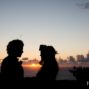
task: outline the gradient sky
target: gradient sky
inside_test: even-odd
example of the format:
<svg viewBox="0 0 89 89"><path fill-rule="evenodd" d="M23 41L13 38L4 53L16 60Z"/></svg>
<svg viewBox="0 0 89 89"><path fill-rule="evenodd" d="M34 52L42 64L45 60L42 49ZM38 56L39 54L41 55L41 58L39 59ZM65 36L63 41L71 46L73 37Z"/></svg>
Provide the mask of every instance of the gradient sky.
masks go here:
<svg viewBox="0 0 89 89"><path fill-rule="evenodd" d="M74 56L78 54L86 54L89 49L89 0L0 0L0 58L4 58L6 55L6 47L9 41L13 40L18 38L24 41L25 46L24 47L24 52L22 56L23 57L28 57L32 59L34 58L38 58L40 57L39 46L41 44L53 45L55 49L59 52L59 56L63 57L61 58L66 58L66 57L71 55Z"/></svg>

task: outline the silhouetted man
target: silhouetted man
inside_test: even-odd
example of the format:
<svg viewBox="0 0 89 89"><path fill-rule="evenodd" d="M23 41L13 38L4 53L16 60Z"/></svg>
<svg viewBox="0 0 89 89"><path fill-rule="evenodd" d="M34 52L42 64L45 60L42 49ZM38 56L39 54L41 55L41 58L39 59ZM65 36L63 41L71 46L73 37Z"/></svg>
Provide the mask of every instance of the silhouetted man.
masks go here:
<svg viewBox="0 0 89 89"><path fill-rule="evenodd" d="M58 71L58 67L55 57L56 52L57 53L53 47L52 46L40 45L40 49L39 49L41 53L40 52L41 56L40 54L41 58L41 62L40 63L42 64L42 68L40 70L37 75L37 79L42 80L56 80L56 78Z"/></svg>
<svg viewBox="0 0 89 89"><path fill-rule="evenodd" d="M8 45L7 46L7 51L8 55L3 61L1 65L1 70L2 78L5 80L22 80L24 77L24 72L22 66L21 67L22 62L20 61L19 60L17 57L21 57L21 56L23 52L23 47L24 45L22 41L18 39L10 41Z"/></svg>

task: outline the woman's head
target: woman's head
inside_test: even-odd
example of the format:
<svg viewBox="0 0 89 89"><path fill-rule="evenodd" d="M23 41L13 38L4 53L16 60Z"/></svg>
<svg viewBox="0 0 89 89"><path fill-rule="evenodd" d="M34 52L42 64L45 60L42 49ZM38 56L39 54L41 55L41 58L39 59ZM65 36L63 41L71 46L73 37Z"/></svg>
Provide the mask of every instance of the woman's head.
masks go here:
<svg viewBox="0 0 89 89"><path fill-rule="evenodd" d="M54 55L58 53L57 52L54 48L53 46L40 45L40 49L39 47L41 59L41 63L49 61L53 58L56 56Z"/></svg>
<svg viewBox="0 0 89 89"><path fill-rule="evenodd" d="M46 60L47 54L47 46L45 45L40 45L39 49L40 51L41 60L40 62L41 64L45 61L43 60Z"/></svg>

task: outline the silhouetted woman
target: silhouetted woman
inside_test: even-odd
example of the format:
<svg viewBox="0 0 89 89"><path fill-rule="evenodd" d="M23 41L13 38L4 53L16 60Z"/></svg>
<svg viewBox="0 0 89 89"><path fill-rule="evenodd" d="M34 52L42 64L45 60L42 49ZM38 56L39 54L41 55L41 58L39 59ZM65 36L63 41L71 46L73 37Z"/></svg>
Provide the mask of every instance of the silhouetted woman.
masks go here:
<svg viewBox="0 0 89 89"><path fill-rule="evenodd" d="M39 49L41 53L40 52L41 56L40 54L41 58L41 62L40 63L42 64L42 68L40 70L37 75L37 79L42 80L56 80L56 78L58 71L58 66L55 58L55 54L57 54L57 53L53 47L52 46L40 45L40 49Z"/></svg>
<svg viewBox="0 0 89 89"><path fill-rule="evenodd" d="M21 57L21 56L23 52L23 47L24 45L22 41L18 39L10 41L8 45L7 46L7 51L8 55L3 61L1 65L1 73L4 80L22 80L24 77L24 72L22 66L21 67L22 62L20 61L19 60L17 57Z"/></svg>

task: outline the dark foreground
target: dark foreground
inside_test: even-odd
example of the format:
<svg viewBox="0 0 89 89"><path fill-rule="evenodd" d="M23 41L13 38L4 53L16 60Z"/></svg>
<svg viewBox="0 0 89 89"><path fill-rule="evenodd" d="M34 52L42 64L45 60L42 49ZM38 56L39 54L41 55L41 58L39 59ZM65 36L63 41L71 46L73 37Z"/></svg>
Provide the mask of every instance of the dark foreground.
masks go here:
<svg viewBox="0 0 89 89"><path fill-rule="evenodd" d="M53 81L49 80L45 81L47 80L40 80L29 78L25 78L24 80L18 81L0 81L0 84L1 86L6 87L5 85L5 84L8 85L7 88L8 86L11 87L11 86L15 87L19 86L23 87L27 87L28 88L33 87L34 89L34 87L38 88L41 87L41 89L48 88L48 87L52 87L60 89L65 88L70 88L68 89L77 88L75 89L79 88L83 88L84 89L85 87L89 87L89 81L84 81L70 80L57 80ZM4 86L3 85L4 83Z"/></svg>

